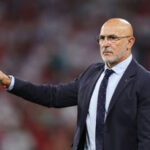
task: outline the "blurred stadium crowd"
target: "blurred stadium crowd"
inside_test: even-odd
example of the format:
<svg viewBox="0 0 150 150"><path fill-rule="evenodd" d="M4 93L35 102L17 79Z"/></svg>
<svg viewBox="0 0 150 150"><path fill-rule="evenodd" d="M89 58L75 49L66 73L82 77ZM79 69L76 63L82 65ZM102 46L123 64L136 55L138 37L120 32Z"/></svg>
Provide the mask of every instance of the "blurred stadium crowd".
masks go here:
<svg viewBox="0 0 150 150"><path fill-rule="evenodd" d="M150 15L149 2L144 0L135 0L131 1L115 0L52 0L0 0L0 70L3 70L4 72L35 83L51 83L56 84L62 82L68 82L76 77L90 64L96 62L101 61L99 54L99 48L96 42L96 37L99 33L100 28L104 21L113 17L121 17L130 21L134 28L136 40L136 43L133 50L134 56L148 69L150 69L150 42L148 41L150 38ZM59 109L59 110L45 108L22 100L5 92L0 91L0 150L69 150L71 144L76 123L76 107Z"/></svg>

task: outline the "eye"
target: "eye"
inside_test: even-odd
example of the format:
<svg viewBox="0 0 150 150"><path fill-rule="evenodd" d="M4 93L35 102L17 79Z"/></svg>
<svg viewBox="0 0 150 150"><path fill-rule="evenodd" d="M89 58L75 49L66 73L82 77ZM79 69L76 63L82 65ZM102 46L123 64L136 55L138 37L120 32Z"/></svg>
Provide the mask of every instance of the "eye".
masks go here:
<svg viewBox="0 0 150 150"><path fill-rule="evenodd" d="M118 37L114 35L109 35L108 38L108 40L114 40L118 39Z"/></svg>
<svg viewBox="0 0 150 150"><path fill-rule="evenodd" d="M103 35L99 36L99 40L104 40L105 38L105 36L101 36Z"/></svg>

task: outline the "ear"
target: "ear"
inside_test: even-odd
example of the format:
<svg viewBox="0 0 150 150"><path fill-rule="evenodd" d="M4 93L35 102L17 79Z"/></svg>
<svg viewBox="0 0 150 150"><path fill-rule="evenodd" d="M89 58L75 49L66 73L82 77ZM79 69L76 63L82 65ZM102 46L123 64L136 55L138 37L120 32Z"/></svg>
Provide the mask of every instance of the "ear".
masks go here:
<svg viewBox="0 0 150 150"><path fill-rule="evenodd" d="M135 42L135 37L133 36L131 36L128 41L128 49L131 49Z"/></svg>

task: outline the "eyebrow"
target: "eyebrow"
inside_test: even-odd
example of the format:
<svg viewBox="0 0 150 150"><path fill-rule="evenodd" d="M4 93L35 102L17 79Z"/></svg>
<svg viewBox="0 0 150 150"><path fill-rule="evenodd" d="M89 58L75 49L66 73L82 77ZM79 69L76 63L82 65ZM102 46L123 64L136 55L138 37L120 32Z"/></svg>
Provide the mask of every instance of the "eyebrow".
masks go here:
<svg viewBox="0 0 150 150"><path fill-rule="evenodd" d="M119 36L115 34L110 34L108 35L98 35L101 36Z"/></svg>

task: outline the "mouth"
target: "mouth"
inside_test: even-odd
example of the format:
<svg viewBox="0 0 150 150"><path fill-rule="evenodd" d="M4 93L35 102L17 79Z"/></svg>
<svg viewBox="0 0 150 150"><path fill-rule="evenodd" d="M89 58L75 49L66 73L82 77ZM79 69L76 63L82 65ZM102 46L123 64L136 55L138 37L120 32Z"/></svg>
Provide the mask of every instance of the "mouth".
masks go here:
<svg viewBox="0 0 150 150"><path fill-rule="evenodd" d="M112 55L114 53L110 52L103 52L103 55Z"/></svg>

